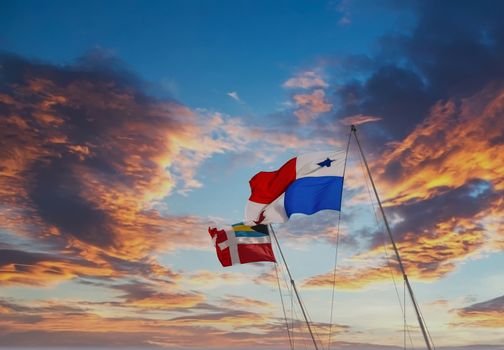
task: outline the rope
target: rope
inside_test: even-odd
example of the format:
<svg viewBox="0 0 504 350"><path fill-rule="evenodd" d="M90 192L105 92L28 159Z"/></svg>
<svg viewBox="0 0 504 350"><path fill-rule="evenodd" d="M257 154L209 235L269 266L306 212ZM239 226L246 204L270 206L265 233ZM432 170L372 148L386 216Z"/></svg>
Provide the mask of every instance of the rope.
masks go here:
<svg viewBox="0 0 504 350"><path fill-rule="evenodd" d="M282 307L283 313L287 331L288 336L291 349L293 350L294 348L290 332L286 313L284 303L281 287L278 273L277 264L277 263L274 264L277 281L278 288L280 296Z"/></svg>
<svg viewBox="0 0 504 350"><path fill-rule="evenodd" d="M338 255L339 245L340 227L341 217L341 209L338 214L336 238L335 255L333 273L333 278L331 299L330 318L329 326L328 343L328 350L332 349L331 348L331 341L333 320L334 298L335 294L335 290L336 276ZM348 138L345 156L343 171L343 180L345 176L349 149L351 139L352 131L350 131Z"/></svg>

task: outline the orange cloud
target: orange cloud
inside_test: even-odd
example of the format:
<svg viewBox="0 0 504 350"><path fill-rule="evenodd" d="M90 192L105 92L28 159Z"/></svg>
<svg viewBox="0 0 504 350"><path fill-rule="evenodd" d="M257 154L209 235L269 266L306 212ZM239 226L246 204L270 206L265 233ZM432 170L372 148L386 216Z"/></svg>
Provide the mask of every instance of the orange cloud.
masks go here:
<svg viewBox="0 0 504 350"><path fill-rule="evenodd" d="M332 104L325 102L325 94L324 90L320 89L316 89L310 94L298 94L293 96L293 101L300 107L294 111L294 114L298 119L300 123L304 124L312 120L321 113L325 113L331 111L332 107Z"/></svg>
<svg viewBox="0 0 504 350"><path fill-rule="evenodd" d="M442 277L455 269L456 263L478 252L485 242L485 234L481 227L468 219L453 220L437 223L430 232L425 232L418 234L411 232L405 234L402 241L397 243L406 272L411 279L434 280ZM364 288L372 284L391 281L391 273L394 273L395 277L400 279L400 273L391 245L387 246L388 254L391 268L383 258L384 251L382 245L378 245L364 253L354 256L353 260L357 262L373 262L375 266L351 267L341 267L337 270L335 287L341 289L348 289L352 290ZM310 288L332 288L333 280L333 272L323 274L312 277L303 282L304 286Z"/></svg>
<svg viewBox="0 0 504 350"><path fill-rule="evenodd" d="M24 284L40 286L50 284L56 281L73 278L79 275L93 275L100 276L115 275L114 271L109 267L95 263L89 263L80 259L67 259L48 254L40 253L35 253L10 249L0 249L1 254L0 263L0 285L7 284Z"/></svg>
<svg viewBox="0 0 504 350"><path fill-rule="evenodd" d="M361 125L367 123L374 122L382 120L382 119L383 118L374 116L358 114L358 115L349 116L342 119L341 122L344 125Z"/></svg>
<svg viewBox="0 0 504 350"><path fill-rule="evenodd" d="M317 88L323 88L328 87L328 85L317 72L313 71L305 71L292 78L288 79L283 85L284 88L300 88L304 89Z"/></svg>
<svg viewBox="0 0 504 350"><path fill-rule="evenodd" d="M212 271L206 270L200 270L192 273L188 273L183 276L181 282L186 282L190 284L207 287L214 287L219 286L223 284L240 284L248 282L249 277L247 274L238 272L231 273L227 272Z"/></svg>
<svg viewBox="0 0 504 350"><path fill-rule="evenodd" d="M410 201L417 201L431 198L450 189L457 188L474 179L489 181L497 191L504 190L504 161L502 155L504 151L501 132L504 127L504 89L497 86L490 86L479 93L461 100L459 105L456 100L440 101L432 109L426 120L418 125L413 132L400 142L390 144L389 149L373 166L374 172L378 174L387 205L396 205Z"/></svg>
<svg viewBox="0 0 504 350"><path fill-rule="evenodd" d="M113 344L118 345L143 345L164 344L205 347L209 346L230 347L242 344L282 345L286 340L285 333L276 319L272 319L268 314L218 309L211 313L174 317L165 313L151 315L142 311L142 317L137 317L143 306L142 304L135 310L134 317L124 316L103 316L104 311L96 312L88 308L83 310L81 303L73 302L74 308L52 302L36 302L26 303L22 306L11 301L0 300L2 315L0 319L0 338L3 344L34 345L41 340L44 345L86 345L92 338L97 340L93 345ZM17 335L24 335L21 340ZM264 331L258 331L262 326ZM247 332L248 328L254 332ZM70 333L74 337L67 337ZM46 337L50 333L51 338Z"/></svg>
<svg viewBox="0 0 504 350"><path fill-rule="evenodd" d="M262 308L265 309L274 309L275 307L273 304L259 300L235 295L229 295L222 299L224 305L233 309L239 308L252 309Z"/></svg>
<svg viewBox="0 0 504 350"><path fill-rule="evenodd" d="M184 293L157 293L151 296L137 300L132 301L128 306L134 306L140 308L155 309L186 308L195 306L202 302L206 299L203 295L198 294Z"/></svg>
<svg viewBox="0 0 504 350"><path fill-rule="evenodd" d="M35 251L40 243L49 243L55 259L31 264L21 261L5 265L2 283L30 283L43 284L88 275L116 277L129 268L135 273L170 275L169 271L158 264L151 256L157 252L178 246L189 247L208 245L207 237L192 234L195 230L206 231L207 224L197 217L171 217L160 214L152 205L170 194L176 186L188 189L200 186L195 169L212 154L234 148L225 138L216 139L212 133L216 130L207 127L210 122L177 102L158 100L145 95L137 85L118 72L76 68L71 70L49 65L40 66L11 56L4 65L4 70L13 65L24 74L9 76L9 81L3 81L0 103L4 116L0 121L0 222L0 227L14 235L32 240Z"/></svg>
<svg viewBox="0 0 504 350"><path fill-rule="evenodd" d="M390 270L385 266L378 266L380 267L375 267L363 269L353 268L340 268L337 272L335 282L335 287L344 290L357 290L368 286L373 283L386 281L390 281ZM323 274L314 276L309 278L302 282L302 287L315 289L318 288L332 288L333 282L333 272Z"/></svg>
<svg viewBox="0 0 504 350"><path fill-rule="evenodd" d="M231 325L236 328L253 325L256 326L267 323L269 319L270 315L263 313L262 314L245 311L234 310L232 311L221 312L205 314L200 314L192 316L184 316L175 318L171 320L173 324L182 325L208 325L213 326L218 325L220 326Z"/></svg>
<svg viewBox="0 0 504 350"><path fill-rule="evenodd" d="M282 348L288 343L284 320L277 318L268 312L269 304L252 299L245 299L244 303L239 302L230 308L228 302L237 298L229 296L220 301L226 302L226 307L207 304L192 306L187 305L172 309L160 305L158 313L155 307L146 308L142 305L133 305L127 302L88 302L76 300L54 301L24 301L22 305L11 299L0 299L0 338L3 344L33 346L38 342L47 346L96 345L110 344L135 346L146 345L180 346L232 348L237 346L246 347L252 346ZM141 298L154 291L141 283L116 286L127 293L123 297L127 299ZM293 320L292 326L295 330L293 338L296 345L309 341L305 324L299 320ZM321 339L326 337L329 329L329 324L314 322L312 325ZM333 334L351 332L350 326L335 324L331 326ZM264 309L259 312L240 310L251 307ZM203 309L205 313L194 313Z"/></svg>
<svg viewBox="0 0 504 350"><path fill-rule="evenodd" d="M149 241L144 239L140 242L142 234L131 235L128 229L133 223L147 230L148 216L143 213L145 204L155 198L160 198L168 194L174 183L169 173L165 169L179 150L173 148L174 142L179 148L185 134L197 132L196 127L186 120L193 118L191 111L175 103L157 103L146 99L144 104L139 103L136 94L127 87L91 75L91 78L73 79L64 86L57 82L44 77L29 77L11 90L11 98L6 106L7 119L2 119L2 150L10 150L2 154L3 167L0 182L3 192L0 199L3 203L16 201L19 206L24 206L48 226L55 226L61 234L116 253L122 251L120 245L127 244L134 248L126 248L123 253L141 255L151 248L144 245ZM70 211L81 217L72 218L75 226L71 228L64 218ZM53 73L61 75L66 73L55 68ZM21 117L25 124L16 121Z"/></svg>
<svg viewBox="0 0 504 350"><path fill-rule="evenodd" d="M146 282L137 282L133 283L118 285L111 285L112 288L126 293L118 297L124 301L124 306L142 309L167 310L177 308L191 308L205 301L206 297L201 293L172 291L177 287L164 283L160 283L154 284Z"/></svg>
<svg viewBox="0 0 504 350"><path fill-rule="evenodd" d="M267 284L276 286L277 284L277 279L275 271L272 269L266 270L268 271L263 272L257 276L253 279L253 282L257 284Z"/></svg>
<svg viewBox="0 0 504 350"><path fill-rule="evenodd" d="M457 310L457 314L461 322L452 323L453 326L478 327L491 328L500 328L504 327L504 296L503 296L483 302L479 303Z"/></svg>

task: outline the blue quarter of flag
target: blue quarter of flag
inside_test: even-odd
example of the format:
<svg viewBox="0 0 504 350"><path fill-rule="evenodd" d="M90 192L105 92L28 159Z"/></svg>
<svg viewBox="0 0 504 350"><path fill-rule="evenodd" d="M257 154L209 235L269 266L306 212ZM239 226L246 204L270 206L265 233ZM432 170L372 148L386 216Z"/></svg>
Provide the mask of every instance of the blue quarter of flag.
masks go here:
<svg viewBox="0 0 504 350"><path fill-rule="evenodd" d="M306 177L295 180L288 188L285 193L285 199L284 201L286 212L289 218L293 213L300 213L310 215L322 210L328 209L340 211L341 205L343 186L343 177L337 176L322 176L320 177Z"/></svg>
<svg viewBox="0 0 504 350"><path fill-rule="evenodd" d="M260 232L252 231L235 231L235 236L238 237L264 237L269 235Z"/></svg>

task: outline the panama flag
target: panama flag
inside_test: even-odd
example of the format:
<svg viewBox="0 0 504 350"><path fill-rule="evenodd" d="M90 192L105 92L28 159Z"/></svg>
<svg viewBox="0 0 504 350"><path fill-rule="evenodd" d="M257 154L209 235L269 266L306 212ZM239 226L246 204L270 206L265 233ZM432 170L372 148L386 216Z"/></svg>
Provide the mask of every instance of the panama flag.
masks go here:
<svg viewBox="0 0 504 350"><path fill-rule="evenodd" d="M299 213L310 215L325 209L340 210L342 197L345 156L345 151L328 151L308 154L292 158L279 169L271 172L259 172L250 180L251 194L245 210L245 221L265 224L286 222L292 214Z"/></svg>
<svg viewBox="0 0 504 350"><path fill-rule="evenodd" d="M267 225L258 225L250 226L239 223L221 230L214 228L209 228L208 230L216 249L217 255L219 260L224 267L239 264L264 261L276 262L273 252L268 227Z"/></svg>

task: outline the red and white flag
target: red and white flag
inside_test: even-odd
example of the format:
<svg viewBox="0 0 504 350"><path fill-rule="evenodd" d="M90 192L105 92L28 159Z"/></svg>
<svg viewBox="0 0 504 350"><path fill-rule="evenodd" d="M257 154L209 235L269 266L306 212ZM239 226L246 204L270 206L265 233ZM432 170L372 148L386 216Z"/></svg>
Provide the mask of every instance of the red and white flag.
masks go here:
<svg viewBox="0 0 504 350"><path fill-rule="evenodd" d="M271 239L267 225L263 225L247 226L242 223L238 223L222 230L215 228L209 228L208 230L216 249L217 255L219 260L224 267L239 264L264 261L272 262L276 262L271 243Z"/></svg>

